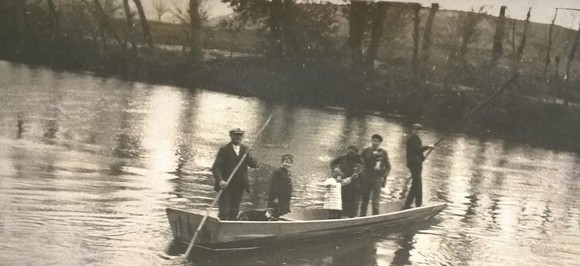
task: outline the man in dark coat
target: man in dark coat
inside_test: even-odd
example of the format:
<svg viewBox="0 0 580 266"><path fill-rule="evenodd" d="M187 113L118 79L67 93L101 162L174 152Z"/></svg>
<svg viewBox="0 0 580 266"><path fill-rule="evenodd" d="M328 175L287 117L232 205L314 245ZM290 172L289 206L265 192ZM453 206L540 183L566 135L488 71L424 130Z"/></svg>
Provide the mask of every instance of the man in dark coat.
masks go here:
<svg viewBox="0 0 580 266"><path fill-rule="evenodd" d="M412 134L407 140L406 152L407 162L407 166L411 173L411 177L412 183L404 205L404 209L409 209L414 200L415 204L415 207L420 207L422 204L422 165L425 158L424 151L436 148L433 146L423 146L421 140L418 135L419 130L423 128L421 124L414 124L412 130Z"/></svg>
<svg viewBox="0 0 580 266"><path fill-rule="evenodd" d="M249 148L241 143L245 132L240 129L236 128L229 131L231 142L221 147L220 148L212 167L212 171L215 181L214 191L224 190L220 196L219 201L219 212L218 217L222 220L235 220L237 217L244 190L248 192L250 191L248 176L248 167L254 168L257 167L257 161L249 154ZM244 155L246 155L245 159L241 162L240 166L232 177L232 180L227 183L228 179Z"/></svg>
<svg viewBox="0 0 580 266"><path fill-rule="evenodd" d="M273 212L272 214L274 218L278 218L281 216L290 212L290 203L292 191L292 182L291 178L290 169L293 164L293 155L287 154L282 156L281 160L283 165L278 169L274 171L272 175L271 180L268 203L268 208L272 208Z"/></svg>
<svg viewBox="0 0 580 266"><path fill-rule="evenodd" d="M360 193L360 186L358 178L362 172L362 169L357 169L357 165L360 166L364 165L363 160L358 153L358 147L354 145L350 145L347 150L347 153L334 159L330 164L331 169L335 174L343 179L351 177L349 184L343 185L341 189L342 199L342 216L352 217L350 218L357 216Z"/></svg>
<svg viewBox="0 0 580 266"><path fill-rule="evenodd" d="M383 140L382 136L375 134L371 136L371 146L363 150L361 155L364 161L364 176L360 179L361 189L361 195L360 216L366 216L369 200L370 198L372 202L372 214L375 215L379 214L380 198L381 189L386 185L386 178L390 172L391 167L387 151L381 148L380 145Z"/></svg>

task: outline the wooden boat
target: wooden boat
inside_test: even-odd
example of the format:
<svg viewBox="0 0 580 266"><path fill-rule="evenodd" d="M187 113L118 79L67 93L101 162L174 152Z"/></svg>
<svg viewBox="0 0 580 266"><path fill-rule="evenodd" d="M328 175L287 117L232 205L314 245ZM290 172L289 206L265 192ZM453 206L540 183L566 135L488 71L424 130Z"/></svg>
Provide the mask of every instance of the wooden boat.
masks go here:
<svg viewBox="0 0 580 266"><path fill-rule="evenodd" d="M309 239L316 239L344 234L352 234L376 228L397 226L429 219L433 217L446 208L447 204L443 203L402 210L403 202L396 201L381 204L381 214L363 217L335 219L328 219L328 210L296 209L286 215L279 221L220 221L213 212L207 219L196 240L196 245L210 249L250 247L262 247L276 243L289 243ZM204 215L203 211L195 212L171 208L167 208L166 212L175 240L188 244Z"/></svg>

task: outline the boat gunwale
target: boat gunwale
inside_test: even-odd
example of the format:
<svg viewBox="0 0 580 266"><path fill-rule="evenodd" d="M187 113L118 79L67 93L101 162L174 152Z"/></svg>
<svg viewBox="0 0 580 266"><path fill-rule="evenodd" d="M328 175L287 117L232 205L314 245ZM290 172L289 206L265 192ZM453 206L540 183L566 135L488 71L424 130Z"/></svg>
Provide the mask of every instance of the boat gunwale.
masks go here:
<svg viewBox="0 0 580 266"><path fill-rule="evenodd" d="M332 219L302 220L288 220L266 221L252 221L230 220L221 220L214 216L209 216L208 219L212 217L212 220L208 220L205 222L210 222L216 224L229 225L250 224L248 225L271 224L304 224L325 223L334 222L341 223L353 221L367 220L381 218L397 214L408 212L415 212L420 210L437 209L442 208L441 210L445 209L447 203L439 203L432 205L424 206L407 209L400 210L381 214L358 217L336 219ZM195 215L203 217L202 214L191 211L172 208L166 208L168 209L180 212L184 212Z"/></svg>

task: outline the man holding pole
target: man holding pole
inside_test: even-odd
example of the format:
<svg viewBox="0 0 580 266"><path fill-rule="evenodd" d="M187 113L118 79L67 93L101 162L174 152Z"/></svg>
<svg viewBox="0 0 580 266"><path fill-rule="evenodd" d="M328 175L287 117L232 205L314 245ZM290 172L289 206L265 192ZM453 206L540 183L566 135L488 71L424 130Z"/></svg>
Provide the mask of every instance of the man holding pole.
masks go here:
<svg viewBox="0 0 580 266"><path fill-rule="evenodd" d="M411 173L411 177L412 183L403 208L409 209L414 200L415 203L415 207L420 207L422 204L422 165L425 158L424 151L432 149L435 149L435 146L422 146L422 142L418 135L419 131L423 128L421 124L414 124L412 127L412 132L411 136L407 139L406 154L407 162L407 166Z"/></svg>
<svg viewBox="0 0 580 266"><path fill-rule="evenodd" d="M219 199L219 211L218 216L220 220L235 220L238 215L240 205L244 191L250 192L248 176L248 167L257 168L257 162L250 154L250 149L241 143L245 134L240 128L236 128L229 131L231 142L221 147L220 148L212 167L212 171L215 181L214 191L218 191L223 190ZM232 179L228 183L228 178Z"/></svg>

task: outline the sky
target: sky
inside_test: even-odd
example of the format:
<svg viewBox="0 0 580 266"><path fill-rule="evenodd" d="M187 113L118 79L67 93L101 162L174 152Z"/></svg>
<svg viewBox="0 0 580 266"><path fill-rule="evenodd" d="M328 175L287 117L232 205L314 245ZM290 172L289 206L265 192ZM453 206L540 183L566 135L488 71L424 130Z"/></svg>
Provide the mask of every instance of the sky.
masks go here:
<svg viewBox="0 0 580 266"><path fill-rule="evenodd" d="M441 9L470 11L472 8L478 10L480 7L485 6L485 11L491 15L498 15L501 5L507 5L506 16L508 17L524 20L529 7L532 7L530 20L535 22L544 23L550 23L553 18L556 8L573 8L580 9L580 0L480 0L440 0L436 1L414 0L407 0L404 2L415 2L427 7L434 3L439 3ZM580 22L580 11L575 11L559 10L556 24L569 28L578 29ZM210 18L226 15L232 12L231 8L219 0L205 0L205 7ZM170 6L175 6L186 7L189 0L160 0L165 2ZM157 0L142 0L145 7L152 18L156 17L152 7L152 3ZM171 15L166 13L163 20L171 21ZM344 0L330 0L324 2L344 3ZM321 2L316 0L309 0L312 2ZM377 2L376 0L369 2Z"/></svg>

